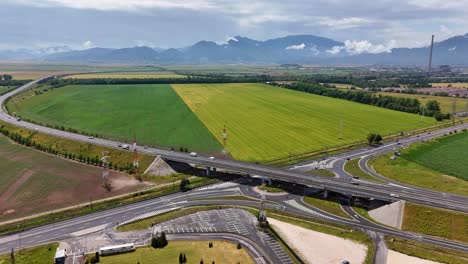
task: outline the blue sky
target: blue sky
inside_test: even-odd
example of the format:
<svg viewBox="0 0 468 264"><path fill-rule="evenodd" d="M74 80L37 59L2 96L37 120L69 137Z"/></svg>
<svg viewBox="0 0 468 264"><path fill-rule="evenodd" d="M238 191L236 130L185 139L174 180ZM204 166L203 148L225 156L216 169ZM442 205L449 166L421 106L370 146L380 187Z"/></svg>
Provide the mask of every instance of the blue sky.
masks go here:
<svg viewBox="0 0 468 264"><path fill-rule="evenodd" d="M408 46L412 47L427 45L432 33L439 40L468 32L468 0L417 0L375 0L371 1L359 0L263 0L259 1L251 0L124 0L0 0L0 28L2 32L0 40L0 49L37 48L56 46L66 46L76 49L82 49L92 47L124 47L145 45L155 47L185 47L200 40L225 41L230 37L239 35L261 40L295 34L309 34L327 37L342 41L365 41L369 45L392 47Z"/></svg>

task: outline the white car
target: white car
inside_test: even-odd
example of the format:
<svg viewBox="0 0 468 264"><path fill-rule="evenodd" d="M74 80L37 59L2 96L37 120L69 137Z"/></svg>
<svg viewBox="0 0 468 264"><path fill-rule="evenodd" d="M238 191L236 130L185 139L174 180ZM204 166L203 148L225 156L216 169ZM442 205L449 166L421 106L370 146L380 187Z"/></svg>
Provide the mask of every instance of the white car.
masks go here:
<svg viewBox="0 0 468 264"><path fill-rule="evenodd" d="M193 157L197 157L197 153L195 152L191 152L189 155Z"/></svg>
<svg viewBox="0 0 468 264"><path fill-rule="evenodd" d="M215 157L212 156L208 158L211 160L215 160Z"/></svg>

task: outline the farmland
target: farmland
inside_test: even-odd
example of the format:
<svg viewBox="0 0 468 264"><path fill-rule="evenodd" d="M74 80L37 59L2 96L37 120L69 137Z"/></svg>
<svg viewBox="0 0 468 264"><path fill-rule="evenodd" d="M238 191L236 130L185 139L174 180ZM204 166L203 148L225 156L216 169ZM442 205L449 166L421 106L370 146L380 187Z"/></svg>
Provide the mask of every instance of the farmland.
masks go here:
<svg viewBox="0 0 468 264"><path fill-rule="evenodd" d="M431 83L432 87L446 87L463 88L468 88L468 83Z"/></svg>
<svg viewBox="0 0 468 264"><path fill-rule="evenodd" d="M434 208L410 203L406 203L405 205L402 229L414 232L437 236L453 240L457 240L465 242L468 242L468 214L452 211Z"/></svg>
<svg viewBox="0 0 468 264"><path fill-rule="evenodd" d="M434 100L438 101L440 104L441 111L444 113L451 113L453 108L453 98L449 97L437 96L429 95L413 94L397 93L392 93L384 92L378 94L399 97L417 99L422 103L420 104L425 105L427 101ZM466 111L467 109L467 99L461 98L456 98L456 110L457 112L462 111Z"/></svg>
<svg viewBox="0 0 468 264"><path fill-rule="evenodd" d="M392 179L421 187L433 189L444 192L449 192L464 195L468 194L468 172L466 160L466 152L468 141L468 131L464 133L446 137L426 143L419 143L401 151L402 155L398 158L394 160L390 159L389 154L374 158L371 162L374 169L381 174Z"/></svg>
<svg viewBox="0 0 468 264"><path fill-rule="evenodd" d="M111 193L107 193L101 186L101 169L71 161L29 149L25 147L11 143L7 138L0 136L0 221L32 214L48 210L52 210L89 201L91 193L94 200L120 194L144 187L135 180L131 180L125 175L111 171L111 178L115 188Z"/></svg>
<svg viewBox="0 0 468 264"><path fill-rule="evenodd" d="M65 126L115 139L131 141L135 132L139 144L154 145L178 148L182 147L209 152L214 151L220 151L221 146L205 127L184 103L169 85L89 85L87 86L69 86L45 92L39 95L33 93L25 94L10 101L8 105L10 111L16 112L25 118L46 124Z"/></svg>
<svg viewBox="0 0 468 264"><path fill-rule="evenodd" d="M172 85L177 92L217 139L222 142L222 130L225 125L228 133L227 148L230 154L237 159L251 161L265 161L293 155L306 153L352 143L363 141L368 133L373 131L385 135L435 124L435 120L431 119L420 120L420 116L337 99L310 94L259 84L188 84L186 85ZM341 120L343 124L342 139L338 139Z"/></svg>
<svg viewBox="0 0 468 264"><path fill-rule="evenodd" d="M63 78L68 79L82 79L103 78L135 78L139 79L150 78L181 78L185 77L184 75L176 74L172 72L168 71L155 71L153 72L120 72L98 73L94 73L82 74L70 75Z"/></svg>
<svg viewBox="0 0 468 264"><path fill-rule="evenodd" d="M468 132L461 132L460 134L441 138L432 142L419 145L410 151L403 153L402 157L410 161L415 162L431 169L468 181L468 162L466 162L466 155L468 147Z"/></svg>

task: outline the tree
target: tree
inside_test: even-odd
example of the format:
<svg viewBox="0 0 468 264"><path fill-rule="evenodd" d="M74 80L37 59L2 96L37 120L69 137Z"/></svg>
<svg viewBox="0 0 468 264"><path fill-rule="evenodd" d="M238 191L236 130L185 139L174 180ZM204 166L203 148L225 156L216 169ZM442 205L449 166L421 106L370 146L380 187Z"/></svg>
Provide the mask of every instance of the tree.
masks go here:
<svg viewBox="0 0 468 264"><path fill-rule="evenodd" d="M99 252L96 252L95 255L96 262L99 262L100 261L100 257Z"/></svg>
<svg viewBox="0 0 468 264"><path fill-rule="evenodd" d="M163 232L165 231L161 232L161 234L159 238L160 240L160 247L162 248L166 246L167 246L168 243L165 232Z"/></svg>
<svg viewBox="0 0 468 264"><path fill-rule="evenodd" d="M237 249L239 250L243 247L242 246L239 242L237 245Z"/></svg>
<svg viewBox="0 0 468 264"><path fill-rule="evenodd" d="M202 258L200 261L200 264L203 264L204 263Z"/></svg>
<svg viewBox="0 0 468 264"><path fill-rule="evenodd" d="M183 257L182 253L180 253L179 258L179 264L185 263L183 261Z"/></svg>
<svg viewBox="0 0 468 264"><path fill-rule="evenodd" d="M374 133L370 133L369 135L368 133L367 139L369 143L369 144L373 144L375 141L375 139L377 135Z"/></svg>
<svg viewBox="0 0 468 264"><path fill-rule="evenodd" d="M374 140L376 143L380 143L383 139L381 135L379 134L377 134L374 139Z"/></svg>
<svg viewBox="0 0 468 264"><path fill-rule="evenodd" d="M183 255L183 263L187 263L187 259L185 253Z"/></svg>
<svg viewBox="0 0 468 264"><path fill-rule="evenodd" d="M190 182L187 178L183 178L180 183L180 188L182 191L186 191L187 189L187 185L191 184L190 183Z"/></svg>
<svg viewBox="0 0 468 264"><path fill-rule="evenodd" d="M434 115L434 116L437 121L442 121L444 119L445 115L440 112L439 112Z"/></svg>
<svg viewBox="0 0 468 264"><path fill-rule="evenodd" d="M425 115L430 116L435 116L436 114L441 112L440 105L440 104L438 101L434 100L430 100L426 103L425 110Z"/></svg>

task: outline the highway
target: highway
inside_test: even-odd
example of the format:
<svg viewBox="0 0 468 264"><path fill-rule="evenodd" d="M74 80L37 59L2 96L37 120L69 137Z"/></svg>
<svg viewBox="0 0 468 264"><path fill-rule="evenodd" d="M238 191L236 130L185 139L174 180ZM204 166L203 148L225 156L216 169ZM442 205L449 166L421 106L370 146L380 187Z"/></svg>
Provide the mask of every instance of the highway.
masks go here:
<svg viewBox="0 0 468 264"><path fill-rule="evenodd" d="M233 195L243 195L258 199L260 194L252 192L253 187L239 183L234 186L201 189L184 193L178 193L135 203L66 220L34 228L13 235L0 236L0 254L20 246L24 248L55 241L61 241L74 237L77 232L106 224L113 226L143 214L150 212L172 208L179 208L200 205L221 205L259 207L259 202L244 200L202 200L202 199ZM385 235L408 239L457 250L468 252L468 244L415 233L393 229L370 222L361 218L353 219L342 218L309 206L303 203L301 196L289 194L287 196L269 197L267 199L279 205L265 203L266 208L297 214L333 223L345 225L367 231L376 232Z"/></svg>
<svg viewBox="0 0 468 264"><path fill-rule="evenodd" d="M154 148L145 148L141 146L135 146L139 152L155 156L159 155L166 159L175 161L228 170L253 175L259 175L282 181L336 191L344 194L390 201L397 199L405 200L410 202L459 211L468 213L468 197L455 195L424 189L405 186L401 184L392 184L371 182L361 180L359 185L353 184L346 177L332 178L314 175L299 170L288 168L280 168L220 158L213 160L206 156L193 157L185 153ZM31 82L0 96L1 111L0 120L43 133L78 141L114 148L125 143L99 138L95 138L41 126L23 121L19 121L7 113L4 108L4 103L6 99L49 77L45 77ZM385 145L379 148L368 148L344 154L337 157L358 157L375 155L391 151L399 147L398 143L394 142ZM455 129L468 128L468 124L462 124L455 127L448 128L420 136L414 136L401 141L400 144L411 144L420 140L425 140L439 136ZM338 173L343 174L340 170Z"/></svg>

